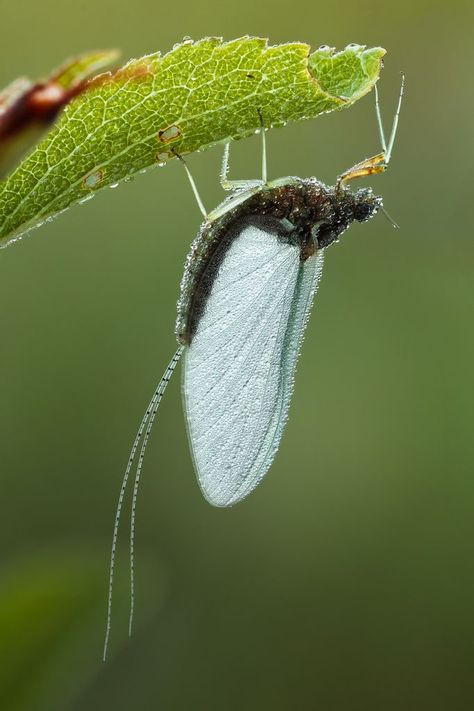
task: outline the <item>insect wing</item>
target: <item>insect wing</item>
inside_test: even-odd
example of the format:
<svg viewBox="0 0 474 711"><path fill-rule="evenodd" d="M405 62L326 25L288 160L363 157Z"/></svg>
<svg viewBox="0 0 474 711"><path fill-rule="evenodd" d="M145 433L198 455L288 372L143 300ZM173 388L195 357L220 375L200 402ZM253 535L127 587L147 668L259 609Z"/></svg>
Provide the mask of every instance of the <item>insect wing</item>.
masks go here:
<svg viewBox="0 0 474 711"><path fill-rule="evenodd" d="M269 468L278 448L286 420L292 391L296 363L305 327L322 268L322 251L301 262L299 247L280 238L265 225L247 224L234 238L220 265L191 344L184 354L183 393L189 440L199 483L205 498L215 506L230 506L247 496L259 483Z"/></svg>

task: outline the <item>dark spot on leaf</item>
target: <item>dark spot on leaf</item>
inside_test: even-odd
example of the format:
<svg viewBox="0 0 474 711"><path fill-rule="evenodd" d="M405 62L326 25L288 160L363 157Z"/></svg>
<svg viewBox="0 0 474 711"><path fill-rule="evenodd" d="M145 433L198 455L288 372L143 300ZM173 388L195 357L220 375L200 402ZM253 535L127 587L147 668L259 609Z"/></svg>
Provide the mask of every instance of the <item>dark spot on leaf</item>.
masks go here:
<svg viewBox="0 0 474 711"><path fill-rule="evenodd" d="M98 170L86 176L83 180L81 184L83 188L88 189L92 189L98 185L103 180L104 176L104 170Z"/></svg>
<svg viewBox="0 0 474 711"><path fill-rule="evenodd" d="M161 142L166 143L170 142L177 139L181 136L181 130L179 126L175 125L172 125L158 132L158 138Z"/></svg>

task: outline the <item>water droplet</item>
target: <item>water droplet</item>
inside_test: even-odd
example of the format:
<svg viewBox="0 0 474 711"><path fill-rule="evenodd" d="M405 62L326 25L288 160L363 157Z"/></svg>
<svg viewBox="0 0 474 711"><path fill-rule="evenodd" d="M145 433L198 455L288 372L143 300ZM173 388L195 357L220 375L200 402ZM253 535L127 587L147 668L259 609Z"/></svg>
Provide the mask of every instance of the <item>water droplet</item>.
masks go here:
<svg viewBox="0 0 474 711"><path fill-rule="evenodd" d="M113 189L117 188L119 184L120 183L117 182L110 184L109 188Z"/></svg>
<svg viewBox="0 0 474 711"><path fill-rule="evenodd" d="M79 200L79 204L82 204L87 202L92 199L95 195L96 194L92 192L90 193L81 199Z"/></svg>

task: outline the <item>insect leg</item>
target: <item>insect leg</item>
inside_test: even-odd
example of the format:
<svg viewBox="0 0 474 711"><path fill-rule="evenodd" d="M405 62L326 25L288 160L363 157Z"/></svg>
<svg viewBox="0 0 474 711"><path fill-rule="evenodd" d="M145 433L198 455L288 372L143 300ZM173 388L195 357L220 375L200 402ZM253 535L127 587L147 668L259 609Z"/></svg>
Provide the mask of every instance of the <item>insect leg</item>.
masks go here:
<svg viewBox="0 0 474 711"><path fill-rule="evenodd" d="M387 147L381 114L377 84L376 83L374 87L375 95L375 105L377 121L380 139L382 151L386 156L387 151Z"/></svg>
<svg viewBox="0 0 474 711"><path fill-rule="evenodd" d="M220 175L220 183L223 189L227 190L231 189L231 181L229 181L227 177L229 168L230 141L225 143L223 156Z"/></svg>
<svg viewBox="0 0 474 711"><path fill-rule="evenodd" d="M348 181L374 174L385 172L387 166L385 159L385 154L382 152L355 165L340 175L337 180L337 185L341 186Z"/></svg>
<svg viewBox="0 0 474 711"><path fill-rule="evenodd" d="M266 131L261 111L258 108L258 112L260 120L261 127L262 143L262 182L265 186L267 183L267 161L266 138Z"/></svg>
<svg viewBox="0 0 474 711"><path fill-rule="evenodd" d="M175 156L180 160L183 165L190 184L197 203L200 211L206 220L208 215L200 196L197 187L187 164L183 157L175 151L171 149Z"/></svg>
<svg viewBox="0 0 474 711"><path fill-rule="evenodd" d="M247 189L267 184L267 161L266 138L266 133L262 115L260 109L257 109L261 126L262 144L262 176L261 180L228 180L227 176L229 168L230 140L225 144L221 170L220 177L221 186L225 190Z"/></svg>
<svg viewBox="0 0 474 711"><path fill-rule="evenodd" d="M377 87L375 85L376 107L376 112L380 138L382 146L382 152L355 165L340 175L337 180L337 185L340 186L349 181L358 178L370 175L384 172L386 169L390 160L397 130L400 111L404 90L404 76L402 73L401 87L396 111L388 144L386 142L381 116Z"/></svg>
<svg viewBox="0 0 474 711"><path fill-rule="evenodd" d="M220 182L221 186L225 191L242 190L260 186L264 183L259 179L251 180L230 180L227 178L229 166L230 140L225 144L220 176Z"/></svg>
<svg viewBox="0 0 474 711"><path fill-rule="evenodd" d="M390 160L393 147L397 131L400 111L404 92L405 77L403 73L401 76L401 84L399 97L396 112L393 120L391 133L388 146L386 150L385 161L387 165Z"/></svg>

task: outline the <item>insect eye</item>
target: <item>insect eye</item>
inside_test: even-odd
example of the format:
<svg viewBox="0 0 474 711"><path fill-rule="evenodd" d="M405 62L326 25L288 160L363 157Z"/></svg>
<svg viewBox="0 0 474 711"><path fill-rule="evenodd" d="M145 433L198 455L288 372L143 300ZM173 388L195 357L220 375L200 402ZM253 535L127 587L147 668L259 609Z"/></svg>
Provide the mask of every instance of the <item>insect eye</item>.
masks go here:
<svg viewBox="0 0 474 711"><path fill-rule="evenodd" d="M375 214L381 206L382 202L381 198L373 195L371 191L367 189L360 189L354 196L354 219L360 222L365 222Z"/></svg>

